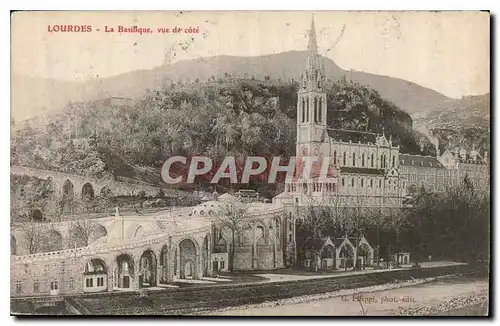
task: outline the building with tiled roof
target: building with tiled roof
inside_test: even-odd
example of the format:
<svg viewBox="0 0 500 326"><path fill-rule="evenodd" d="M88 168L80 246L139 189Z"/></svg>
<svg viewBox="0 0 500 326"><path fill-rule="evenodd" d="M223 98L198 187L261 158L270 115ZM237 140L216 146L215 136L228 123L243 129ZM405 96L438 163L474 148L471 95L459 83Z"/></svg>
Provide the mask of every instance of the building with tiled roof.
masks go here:
<svg viewBox="0 0 500 326"><path fill-rule="evenodd" d="M408 195L412 194L422 187L427 191L433 192L436 191L444 191L449 187L458 186L464 179L466 174L476 188L489 185L489 162L485 158L489 157L485 151L484 157L480 156L478 152L474 150L467 152L464 148L460 149L456 148L454 151L446 150L443 154L435 156L427 156L404 154L400 154L400 159L401 173L406 177L408 184Z"/></svg>

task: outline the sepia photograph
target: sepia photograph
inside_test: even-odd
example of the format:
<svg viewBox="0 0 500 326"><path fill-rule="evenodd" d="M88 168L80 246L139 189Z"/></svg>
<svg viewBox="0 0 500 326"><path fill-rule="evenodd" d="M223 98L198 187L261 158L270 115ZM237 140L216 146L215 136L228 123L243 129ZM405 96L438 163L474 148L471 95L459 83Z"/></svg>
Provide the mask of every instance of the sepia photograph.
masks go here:
<svg viewBox="0 0 500 326"><path fill-rule="evenodd" d="M323 11L11 11L10 106L10 313L14 316L306 316L491 317L491 205L490 12L482 11Z"/></svg>

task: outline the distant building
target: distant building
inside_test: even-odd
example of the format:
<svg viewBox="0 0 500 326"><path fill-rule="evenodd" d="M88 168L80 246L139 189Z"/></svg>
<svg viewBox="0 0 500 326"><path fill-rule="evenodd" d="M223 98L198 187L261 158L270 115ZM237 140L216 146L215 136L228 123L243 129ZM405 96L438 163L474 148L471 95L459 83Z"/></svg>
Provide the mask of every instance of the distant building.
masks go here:
<svg viewBox="0 0 500 326"><path fill-rule="evenodd" d="M437 156L428 156L401 154L400 159L401 173L408 179L408 195L412 195L422 187L429 192L440 192L444 191L449 187L454 187L460 185L466 176L470 179L475 188L489 186L489 164L487 152L482 156L475 150L468 152L464 148L458 149L457 147L454 151L447 150L441 155L437 151Z"/></svg>

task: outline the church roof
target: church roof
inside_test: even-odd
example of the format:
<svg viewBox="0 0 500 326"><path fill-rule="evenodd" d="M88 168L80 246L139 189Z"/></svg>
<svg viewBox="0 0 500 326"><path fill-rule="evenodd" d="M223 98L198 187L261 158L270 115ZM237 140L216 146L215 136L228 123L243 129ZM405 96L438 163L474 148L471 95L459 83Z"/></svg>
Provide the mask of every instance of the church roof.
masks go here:
<svg viewBox="0 0 500 326"><path fill-rule="evenodd" d="M377 139L377 135L370 133L366 133L359 131L349 130L331 129L327 129L329 137L336 141L340 141L348 143L350 140L352 143L356 143L360 142L364 144L376 144Z"/></svg>
<svg viewBox="0 0 500 326"><path fill-rule="evenodd" d="M487 164L483 161L485 160L477 153L477 156L475 162L474 160L472 156L471 156L469 152L466 152L465 157L460 156L460 154L457 155L459 156L455 159L457 159L459 163L480 164Z"/></svg>
<svg viewBox="0 0 500 326"><path fill-rule="evenodd" d="M400 165L407 166L414 166L419 167L417 166L426 167L438 167L442 168L443 166L436 157L432 156L424 156L416 155L404 154L400 154L399 157L400 161Z"/></svg>
<svg viewBox="0 0 500 326"><path fill-rule="evenodd" d="M341 174L345 173L360 174L383 175L385 175L384 169L372 168L353 167L349 167L345 166L346 167L341 167L340 170Z"/></svg>

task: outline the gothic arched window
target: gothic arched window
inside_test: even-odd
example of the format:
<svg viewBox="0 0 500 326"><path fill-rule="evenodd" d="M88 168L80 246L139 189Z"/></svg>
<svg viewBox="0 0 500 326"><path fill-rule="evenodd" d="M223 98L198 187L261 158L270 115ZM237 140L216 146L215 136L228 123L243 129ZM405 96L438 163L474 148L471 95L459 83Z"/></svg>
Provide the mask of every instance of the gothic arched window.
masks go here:
<svg viewBox="0 0 500 326"><path fill-rule="evenodd" d="M337 164L337 153L338 152L334 151L334 164Z"/></svg>
<svg viewBox="0 0 500 326"><path fill-rule="evenodd" d="M356 155L357 154L353 153L352 162L353 166L356 166Z"/></svg>
<svg viewBox="0 0 500 326"><path fill-rule="evenodd" d="M392 166L394 169L395 165L395 156L393 156L392 159Z"/></svg>
<svg viewBox="0 0 500 326"><path fill-rule="evenodd" d="M362 167L366 166L365 165L365 155L366 154L362 153Z"/></svg>
<svg viewBox="0 0 500 326"><path fill-rule="evenodd" d="M343 166L347 165L346 164L346 152L344 152L343 155Z"/></svg>
<svg viewBox="0 0 500 326"><path fill-rule="evenodd" d="M309 122L309 98L306 98L306 121Z"/></svg>
<svg viewBox="0 0 500 326"><path fill-rule="evenodd" d="M322 98L320 98L319 101L319 119L318 117L319 122L322 122Z"/></svg>
<svg viewBox="0 0 500 326"><path fill-rule="evenodd" d="M315 123L318 122L317 115L317 108L318 100L316 96L314 99L314 121Z"/></svg>
<svg viewBox="0 0 500 326"><path fill-rule="evenodd" d="M375 155L371 154L371 167L374 167L374 156Z"/></svg>
<svg viewBox="0 0 500 326"><path fill-rule="evenodd" d="M302 122L305 122L305 101L303 97L302 100Z"/></svg>

